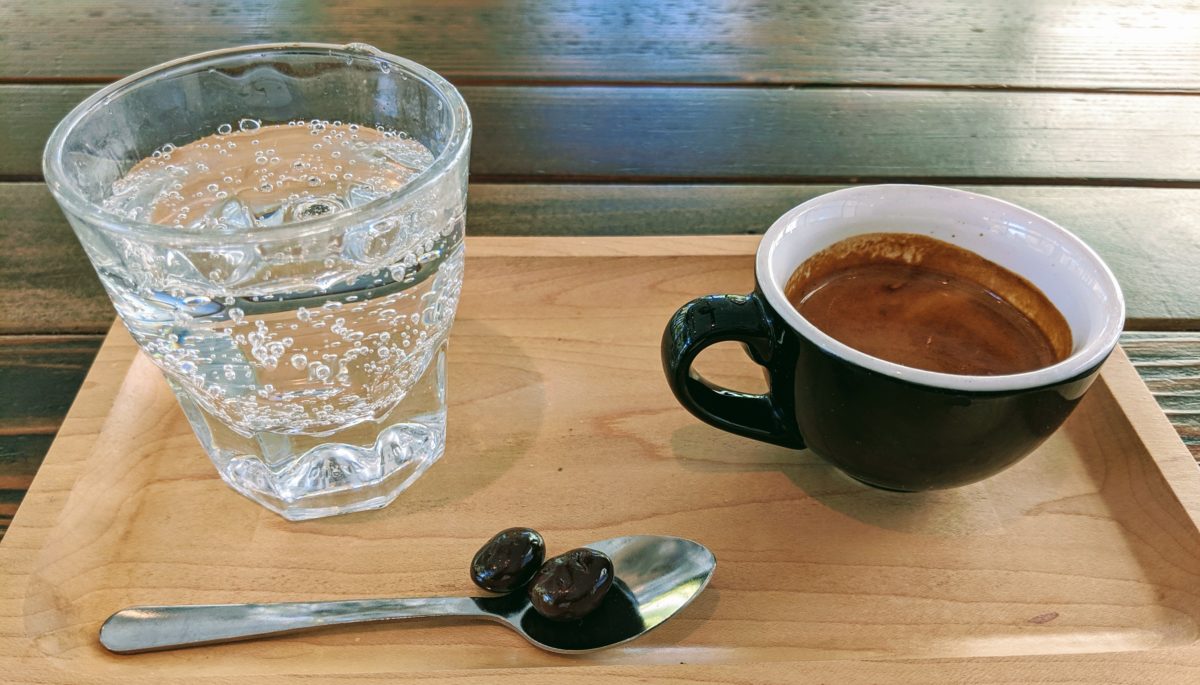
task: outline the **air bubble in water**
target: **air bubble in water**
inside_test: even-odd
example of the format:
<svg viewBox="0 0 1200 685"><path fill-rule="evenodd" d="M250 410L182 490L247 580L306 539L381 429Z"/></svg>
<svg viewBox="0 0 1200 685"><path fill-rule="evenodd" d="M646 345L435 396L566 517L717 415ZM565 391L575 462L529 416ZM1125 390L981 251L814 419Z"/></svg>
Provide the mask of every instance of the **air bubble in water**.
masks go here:
<svg viewBox="0 0 1200 685"><path fill-rule="evenodd" d="M217 130L218 134L223 135L229 135L232 131L232 125L227 123L219 125Z"/></svg>
<svg viewBox="0 0 1200 685"><path fill-rule="evenodd" d="M310 380L324 381L329 379L332 374L332 372L328 366L320 362L312 362L308 368L308 375Z"/></svg>
<svg viewBox="0 0 1200 685"><path fill-rule="evenodd" d="M335 213L339 210L343 208L340 202L333 198L329 197L319 198L303 202L296 206L294 213L295 217L300 220L315 218Z"/></svg>
<svg viewBox="0 0 1200 685"><path fill-rule="evenodd" d="M196 393L206 401L205 410L229 424L256 431L255 426L280 425L318 432L368 418L411 390L448 322L441 314L434 324L411 324L409 316L426 290L447 290L440 311L448 310L457 294L457 275L430 279L408 290L428 249L423 240L443 228L444 220L425 226L419 211L397 213L386 226L355 225L365 238L360 246L377 261L359 266L349 237L324 238L304 244L256 241L184 265L178 277L193 279L210 272L214 278L209 302L177 300L187 317L176 326L166 325L180 340L171 347L162 333L164 356L177 373L187 368ZM402 163L411 159L427 168L433 157L427 153L406 154L405 147L417 145L392 132L386 140L367 123L294 122L301 128L277 127L234 115L222 133L164 160L169 148L159 148L159 157L129 173L113 201L123 217L135 211L169 221L179 219L188 232L248 230L330 215L394 192L415 175ZM345 304L341 311L314 310L311 300L335 297ZM290 291L280 287L304 266L313 267L310 280L296 282ZM393 262L392 275L408 282L386 293L388 271L379 270ZM222 321L196 321L198 312L212 308L214 317L229 317ZM407 356L399 333L407 327L412 333ZM308 309L300 309L292 294L311 298ZM444 257L452 254L450 244L437 244ZM255 303L250 314L238 306L247 301ZM355 179L342 180L346 171L355 171ZM213 196L222 189L228 196L221 201ZM275 280L267 283L269 268L275 270ZM434 327L419 338L417 328ZM255 158L269 163L256 169ZM266 390L272 381L279 391ZM316 128L316 139L305 135Z"/></svg>

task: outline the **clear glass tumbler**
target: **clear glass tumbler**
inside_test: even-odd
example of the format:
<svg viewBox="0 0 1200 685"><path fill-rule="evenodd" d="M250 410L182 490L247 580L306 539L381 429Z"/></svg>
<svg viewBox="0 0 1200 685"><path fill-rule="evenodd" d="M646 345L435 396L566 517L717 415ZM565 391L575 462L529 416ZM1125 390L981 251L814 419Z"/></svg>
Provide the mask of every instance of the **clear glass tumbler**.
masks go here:
<svg viewBox="0 0 1200 685"><path fill-rule="evenodd" d="M103 89L74 109L54 130L44 154L44 174L129 332L167 378L197 436L223 479L237 491L289 519L300 520L386 506L443 454L446 431L445 353L462 282L464 222L471 121L463 98L444 78L417 64L362 45L283 44L250 46L205 53L156 66ZM209 228L150 224L106 206L118 181L141 160L162 155L217 132L311 122L316 146L324 125L373 127L393 138L422 143L432 162L397 189L343 206L309 205L290 220Z"/></svg>

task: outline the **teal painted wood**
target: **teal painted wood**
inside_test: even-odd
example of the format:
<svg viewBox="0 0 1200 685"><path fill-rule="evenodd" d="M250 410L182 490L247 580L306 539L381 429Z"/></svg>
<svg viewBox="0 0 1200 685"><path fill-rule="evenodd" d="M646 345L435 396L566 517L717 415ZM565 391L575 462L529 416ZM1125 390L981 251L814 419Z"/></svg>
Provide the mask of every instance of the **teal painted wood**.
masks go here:
<svg viewBox="0 0 1200 685"><path fill-rule="evenodd" d="M1187 89L1200 88L1200 7L1184 2L1129 3L1118 0L1040 0L1036 3L966 0L836 0L721 2L714 0L476 0L413 0L402 3L368 0L293 3L111 0L15 1L0 4L0 44L17 59L0 60L0 79L79 79L110 80L175 57L219 47L271 41L366 42L422 62L456 80L467 82L576 82L962 85L989 87Z"/></svg>
<svg viewBox="0 0 1200 685"><path fill-rule="evenodd" d="M778 215L800 202L840 186L827 185L693 185L481 184L471 186L468 205L468 234L475 235L662 235L762 233ZM1195 276L1200 253L1200 189L1175 189L1021 186L961 186L1021 204L1058 221L1092 245L1113 268L1126 294L1130 327L1143 329L1200 328L1200 281ZM9 295L0 299L0 333L100 333L106 330L115 313L49 192L39 183L0 184L0 288Z"/></svg>
<svg viewBox="0 0 1200 685"><path fill-rule="evenodd" d="M1200 98L1182 95L847 88L794 89L659 87L472 87L462 88L475 120L471 168L473 175L497 180L712 181L832 182L859 179L984 181L1002 178L1004 183L1087 181L1200 183ZM0 177L39 177L42 147L55 123L97 87L82 85L0 85Z"/></svg>

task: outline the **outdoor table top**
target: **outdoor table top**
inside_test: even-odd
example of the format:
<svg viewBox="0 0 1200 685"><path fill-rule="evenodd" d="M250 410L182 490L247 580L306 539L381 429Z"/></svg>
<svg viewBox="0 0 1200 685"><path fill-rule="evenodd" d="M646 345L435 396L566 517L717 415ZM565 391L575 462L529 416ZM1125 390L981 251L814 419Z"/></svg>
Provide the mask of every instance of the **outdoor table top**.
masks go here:
<svg viewBox="0 0 1200 685"><path fill-rule="evenodd" d="M128 0L41 2L17 0L0 5L0 345L0 530L16 511L115 313L41 178L40 153L51 128L70 108L103 84L165 60L203 50L264 41L365 42L423 63L446 76L462 90L475 119L467 232L496 236L761 234L781 212L813 196L847 185L877 182L933 183L977 190L1030 207L1078 233L1109 262L1126 292L1128 319L1123 345L1192 453L1200 459L1200 95L1200 7L1182 1L1129 6L1117 0L1042 0L1036 3L965 0L845 0L722 2L573 0L539 2L346 0L328 3L225 3Z"/></svg>

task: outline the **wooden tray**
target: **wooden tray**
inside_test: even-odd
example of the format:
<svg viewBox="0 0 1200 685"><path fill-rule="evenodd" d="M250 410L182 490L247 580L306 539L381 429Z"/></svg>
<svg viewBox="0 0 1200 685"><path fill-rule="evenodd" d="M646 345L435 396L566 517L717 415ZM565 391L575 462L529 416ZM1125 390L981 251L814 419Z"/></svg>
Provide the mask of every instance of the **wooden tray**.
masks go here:
<svg viewBox="0 0 1200 685"><path fill-rule="evenodd" d="M1200 680L1200 530L1200 473L1122 353L1115 354L1077 413L1041 450L984 484L917 496L881 492L857 485L812 455L748 441L700 424L675 403L662 378L657 347L664 322L676 307L697 294L750 290L754 239L632 239L472 239L466 284L449 357L450 434L446 456L393 505L383 511L291 524L238 496L218 479L159 374L118 325L110 335L0 550L0 675L39 683L292 682L300 676L394 682L396 676L488 682L509 671L525 682L591 682L597 679L793 681L806 675L842 682L1076 679L1141 682ZM515 524L541 529L553 552L620 533L655 533L688 536L713 548L720 565L709 589L674 620L629 646L574 659L540 652L497 625L423 622L342 628L262 641L135 656L113 656L98 646L97 629L108 613L130 604L294 600L472 593L465 569L473 552L492 532ZM707 352L703 368L726 383L761 385L761 374L735 348Z"/></svg>

